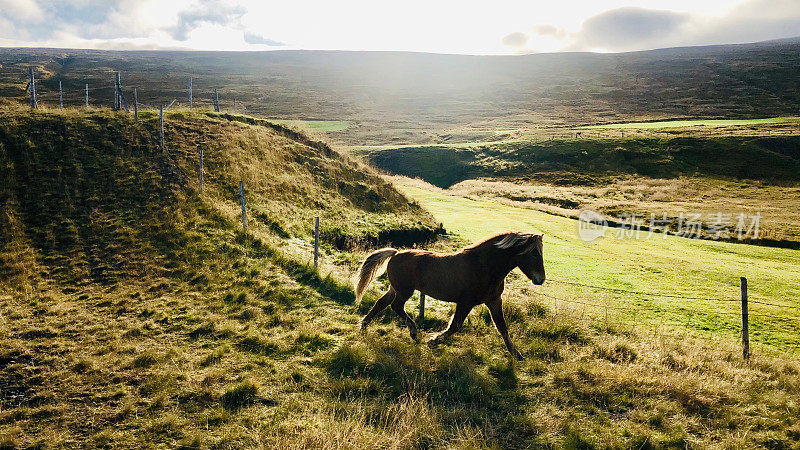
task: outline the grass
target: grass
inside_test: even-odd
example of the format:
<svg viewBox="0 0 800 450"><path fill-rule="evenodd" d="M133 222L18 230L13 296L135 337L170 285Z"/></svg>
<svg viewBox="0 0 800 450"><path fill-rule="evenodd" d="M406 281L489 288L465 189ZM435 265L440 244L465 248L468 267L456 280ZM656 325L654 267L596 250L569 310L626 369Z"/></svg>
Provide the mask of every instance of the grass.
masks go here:
<svg viewBox="0 0 800 450"><path fill-rule="evenodd" d="M689 176L667 179L627 175L601 177L584 184L574 183L558 183L558 178L567 179L566 173L555 177L540 176L493 179L467 180L450 187L449 191L457 195L487 198L570 217L577 218L581 210L590 209L600 212L619 221L626 215L636 214L647 226L653 213L657 219L665 216L671 220L670 231L676 232L681 214L699 213L707 226L710 218L719 213L727 214L730 220L729 231L735 228L737 214L760 215L759 234L762 245L779 245L790 247L800 242L800 217L797 213L800 206L800 186L790 184L776 185L755 180L729 180L698 176ZM708 236L708 230L703 230L701 235ZM576 180L585 179L576 174ZM773 200L781 199L779 206Z"/></svg>
<svg viewBox="0 0 800 450"><path fill-rule="evenodd" d="M358 207L402 200L412 216L426 213L344 157L325 154L259 126L179 112L168 115L168 152L157 150L150 115L137 125L127 116L102 112L5 112L0 130L0 186L5 212L0 233L0 444L5 447L218 448L448 448L615 447L619 448L796 446L800 435L795 419L800 413L800 364L774 359L758 348L749 364L740 361L737 347L691 336L652 338L640 328L631 332L523 295L514 274L505 304L512 337L528 360L511 361L484 311L476 311L453 341L434 350L411 340L387 312L364 334L358 333L358 319L387 282L380 277L363 304L354 305L348 279L364 254L327 246L319 273L306 264L302 222L291 213L252 215L247 234L240 229L235 186L242 177L251 188L247 203L256 211L276 196L304 214L314 208L303 188L319 195L346 220L358 217L350 231L381 225L381 217L395 214ZM206 131L208 174L203 195L193 186L195 145ZM445 327L451 308L431 300L421 332L427 337ZM359 179L377 192L380 199L359 198L363 193L330 189L326 172L344 180ZM447 250L472 237L464 231L429 247ZM464 216L488 230L486 211ZM273 184L287 171L298 184ZM384 223L405 223L403 211ZM546 255L551 256L552 238L546 238Z"/></svg>
<svg viewBox="0 0 800 450"><path fill-rule="evenodd" d="M691 49L691 57L682 51L657 51L615 54L564 53L495 58L491 56L418 54L398 52L325 52L282 51L269 53L154 51L128 52L60 49L5 49L0 52L0 102L24 103L28 69L35 67L41 105L58 105L58 81L63 83L65 105L75 108L84 105L84 84L89 83L91 105L109 107L112 100L113 73L120 70L126 97L137 87L140 102L155 106L177 100L176 107L188 103L187 80L194 76L194 107L210 110L213 89L217 90L223 111L231 111L236 98L236 111L262 117L335 119L307 125L340 128L343 121L359 124L330 134L340 143L357 145L418 144L482 140L500 130L511 139L530 130L549 131L587 124L648 121L689 115L698 119L743 119L796 115L799 92L796 76L798 42L779 42Z"/></svg>
<svg viewBox="0 0 800 450"><path fill-rule="evenodd" d="M281 119L269 119L271 122L283 125L288 127L295 128L310 132L315 132L328 133L344 131L353 126L353 122L347 121L317 120L303 120Z"/></svg>
<svg viewBox="0 0 800 450"><path fill-rule="evenodd" d="M668 128L691 127L705 126L706 127L721 127L750 125L771 124L799 121L800 117L794 116L779 117L752 119L711 119L689 120L674 120L643 122L636 122L618 123L586 126L580 128L585 129L651 129Z"/></svg>
<svg viewBox="0 0 800 450"><path fill-rule="evenodd" d="M423 146L369 150L361 155L377 167L396 174L421 178L437 186L445 188L461 181L482 177L548 177L560 184L584 184L598 181L609 175L639 175L654 178L672 178L684 175L740 179L756 179L774 182L798 182L800 171L800 156L797 152L799 139L795 136L777 137L706 137L575 139L558 139L463 147L441 147Z"/></svg>
<svg viewBox="0 0 800 450"><path fill-rule="evenodd" d="M795 262L800 255L799 250L779 249L720 242L693 240L658 234L647 240L645 231L641 239L616 239L613 230L594 243L585 243L579 239L575 220L513 205L481 199L466 198L419 184L399 181L402 190L434 214L451 233L456 233L468 242L508 229L545 234L545 255L549 278L611 288L731 300L722 302L616 295L601 291L549 283L545 288L531 288L524 279L512 286L536 298L538 292L581 299L600 305L599 310L618 307L628 308L622 318L645 327L657 325L673 325L707 335L724 336L732 340L736 337L739 325L738 286L740 276L748 277L750 297L774 303L799 306L800 289L794 281L800 274ZM759 305L751 305L753 340L781 350L790 350L800 346L797 332L800 327L800 318L795 310ZM768 316L758 320L759 315Z"/></svg>

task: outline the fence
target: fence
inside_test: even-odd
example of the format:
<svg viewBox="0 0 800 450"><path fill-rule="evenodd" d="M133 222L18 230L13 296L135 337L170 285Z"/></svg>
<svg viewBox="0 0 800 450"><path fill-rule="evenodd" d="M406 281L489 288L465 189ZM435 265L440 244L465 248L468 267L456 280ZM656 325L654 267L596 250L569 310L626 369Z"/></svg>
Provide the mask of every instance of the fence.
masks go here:
<svg viewBox="0 0 800 450"><path fill-rule="evenodd" d="M638 291L587 284L568 280L548 279L547 283L552 283L611 294L617 303L611 304L588 301L573 297L564 297L547 292L544 286L533 292L535 296L550 304L555 314L559 314L562 305L574 305L582 309L581 318L587 314L587 308L591 308L598 312L602 312L604 321L609 324L609 310L634 316L633 320L623 320L618 313L613 324L617 326L623 325L628 326L631 333L635 332L637 327L654 327L652 322L635 320L638 315L652 314L660 316L661 322L651 332L651 336L669 334L674 337L685 338L691 333L701 331L694 327L665 323L664 318L670 315L674 317L703 317L713 322L715 317L725 317L728 325L731 319L735 319L738 324L738 336L741 340L742 357L746 360L751 356L750 326L753 320L774 321L783 322L793 326L784 331L788 332L800 325L800 317L794 318L772 314L765 308L780 308L784 310L796 311L800 310L800 306L778 303L759 296L754 296L748 292L748 283L746 277L740 277L739 299L733 295L729 298L709 297L668 293ZM688 301L693 302L675 309L675 304L663 303L652 306L631 303L629 299L641 297ZM686 307L698 307L697 303L714 306L738 304L739 312L731 311L729 307L712 311L694 310L687 310ZM729 344L731 340L704 332L703 339ZM782 346L781 350L796 354L800 347L800 343L789 346ZM757 306L756 312L751 308ZM678 333L679 328L684 334Z"/></svg>
<svg viewBox="0 0 800 450"><path fill-rule="evenodd" d="M676 294L648 292L605 287L565 280L549 279L547 282L635 297L654 297L694 301L715 302L740 302L740 312L724 311L716 311L707 314L730 317L737 316L741 320L740 331L743 358L748 359L750 355L750 342L749 327L751 318L764 319L779 321L790 321L794 319L770 314L765 314L759 311L755 314L750 310L750 305L795 310L800 310L800 306L780 304L765 298L752 297L747 290L747 280L742 276L741 281L740 298L714 298ZM554 302L554 310L558 311L558 303L580 305L584 308L589 307L604 309L606 319L609 309L636 313L643 310L642 305L610 305L584 301L558 296L537 290L536 295ZM164 112L177 103L177 99L173 99L166 107L162 103L158 108L139 102L138 89L133 88L133 100L134 118L138 120L140 107L159 111L159 146L162 151L166 151L164 132ZM130 112L123 91L120 73L115 72L113 88L107 87L112 90L114 101L113 109ZM30 67L28 75L28 84L25 91L29 93L29 101L31 109L38 109L40 106L34 68ZM316 271L319 267L319 217L314 218L314 230L313 263ZM239 197L243 230L247 232L247 218L244 181L239 182ZM210 95L211 106L216 113L222 111L218 91L215 87ZM192 109L194 101L194 77L190 77L188 83L187 106ZM202 194L204 169L203 165L204 151L201 145L199 151L199 186ZM419 309L419 320L423 321L425 316L426 298L424 294L420 294ZM84 106L88 108L90 104L90 84L85 84ZM59 108L63 108L63 92L61 79L58 85L58 96ZM634 321L627 323L635 328L638 324ZM800 346L794 346L795 352ZM624 131L619 132L624 136Z"/></svg>

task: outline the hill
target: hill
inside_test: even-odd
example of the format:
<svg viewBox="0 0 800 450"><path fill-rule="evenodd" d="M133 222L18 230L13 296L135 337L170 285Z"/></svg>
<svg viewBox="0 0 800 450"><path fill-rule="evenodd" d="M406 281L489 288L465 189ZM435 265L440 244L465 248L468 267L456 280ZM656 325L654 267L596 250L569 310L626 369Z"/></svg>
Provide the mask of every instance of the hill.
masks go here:
<svg viewBox="0 0 800 450"><path fill-rule="evenodd" d="M465 195L480 196L515 202L558 214L576 217L581 209L594 209L615 217L636 214L646 222L652 213L661 218L664 213L671 220L670 229L677 232L681 215L700 213L707 216L719 213L760 215L760 239L746 242L797 248L800 237L794 205L800 205L800 139L796 136L681 136L673 137L551 139L536 141L452 144L429 146L380 146L355 148L354 152L379 168L397 174L420 178L435 185ZM780 206L773 202L781 198Z"/></svg>
<svg viewBox="0 0 800 450"><path fill-rule="evenodd" d="M218 89L224 110L232 110L235 97L238 111L270 118L350 121L352 126L326 133L337 142L361 144L416 143L495 139L511 130L665 118L743 119L795 115L800 93L798 77L794 76L800 65L800 40L791 39L751 44L680 48L616 54L572 53L538 54L518 56L475 56L388 52L281 51L261 52L134 52L43 49L0 49L0 97L23 99L28 67L33 65L41 79L42 100L56 105L58 81L62 79L68 105L83 105L85 83L90 85L90 103L109 106L113 99L113 71L120 71L127 96L135 86L143 103L155 105L178 99L179 105L188 103L188 79L194 77L194 104L209 106L214 87Z"/></svg>
<svg viewBox="0 0 800 450"><path fill-rule="evenodd" d="M724 445L790 447L800 439L797 423L800 370L797 364L760 350L745 364L732 340L683 333L674 339L649 339L646 333L566 314L564 310L511 291L505 308L511 331L527 361L511 363L485 311L478 312L451 344L434 350L411 341L386 313L366 335L357 334L357 322L386 282L380 278L364 302L355 306L348 279L362 259L355 246L429 241L442 231L430 215L364 167L293 131L254 118L183 111L167 113L166 152L158 148L157 117L147 110L137 123L130 115L105 111L29 111L3 108L0 133L0 295L0 447L28 447L337 448L626 447L649 448ZM320 272L308 266L311 218L318 213L327 232ZM447 326L448 308L433 301L420 330L427 334ZM246 233L240 225L237 182L244 179L250 220ZM197 181L198 146L204 150L206 175L202 194ZM449 251L454 244L440 240L427 246ZM787 335L757 335L788 340Z"/></svg>
<svg viewBox="0 0 800 450"><path fill-rule="evenodd" d="M199 421L228 421L229 412L254 401L272 402L271 393L250 394L251 380L263 380L265 358L275 352L286 356L332 345L332 337L304 324L308 314L324 316L330 304L352 304L353 296L345 275L333 263L355 248L383 244L408 245L429 241L442 231L430 216L365 167L285 128L247 118L179 112L166 114L166 150L159 149L156 114L144 111L136 122L131 115L101 111L35 112L4 108L0 122L0 302L3 320L0 360L0 439L3 446L80 442L87 446L145 442L152 426L159 441L181 436L185 414ZM313 217L321 217L322 269L319 273L308 266ZM237 181L244 180L249 217L247 234L241 228ZM204 185L199 192L198 149L204 149ZM198 364L210 373L187 375L185 364ZM295 338L303 342L303 349L279 350ZM229 363L217 364L229 351L235 354ZM218 418L207 416L212 404Z"/></svg>

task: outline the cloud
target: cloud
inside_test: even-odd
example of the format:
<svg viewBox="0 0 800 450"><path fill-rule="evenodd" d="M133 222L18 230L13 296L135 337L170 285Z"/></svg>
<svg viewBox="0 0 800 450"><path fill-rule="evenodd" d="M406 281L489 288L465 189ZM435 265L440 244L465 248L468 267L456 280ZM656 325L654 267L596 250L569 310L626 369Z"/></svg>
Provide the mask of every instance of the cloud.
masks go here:
<svg viewBox="0 0 800 450"><path fill-rule="evenodd" d="M529 37L526 33L520 32L514 32L507 35L502 38L502 43L507 46L511 46L518 47L524 46L528 41Z"/></svg>
<svg viewBox="0 0 800 450"><path fill-rule="evenodd" d="M564 39L568 34L567 30L560 29L552 25L539 25L532 28L534 34L541 36L548 36L553 37L557 39Z"/></svg>
<svg viewBox="0 0 800 450"><path fill-rule="evenodd" d="M594 16L586 20L575 37L571 50L591 50L598 49L615 51L636 50L644 48L651 48L669 40L682 31L682 28L690 22L691 18L688 14L669 11L652 10L635 7L625 7L607 11Z"/></svg>
<svg viewBox="0 0 800 450"><path fill-rule="evenodd" d="M241 6L229 6L217 0L201 0L197 5L189 9L182 11L178 14L178 23L168 29L173 38L178 41L186 41L190 32L202 24L229 25L233 22L242 17L247 11Z"/></svg>
<svg viewBox="0 0 800 450"><path fill-rule="evenodd" d="M249 44L261 45L274 46L285 46L286 44L282 42L273 40L265 37L259 34L250 32L244 32L244 41Z"/></svg>
<svg viewBox="0 0 800 450"><path fill-rule="evenodd" d="M42 11L38 4L33 0L0 0L0 11L6 12L10 16L12 16L22 20L34 20L42 16Z"/></svg>
<svg viewBox="0 0 800 450"><path fill-rule="evenodd" d="M794 0L751 0L736 7L723 17L706 23L702 30L697 30L694 40L712 43L741 43L800 36L800 1Z"/></svg>
<svg viewBox="0 0 800 450"><path fill-rule="evenodd" d="M607 11L586 19L577 33L568 33L548 25L533 28L538 34L555 36L564 43L563 50L578 51L594 50L617 51L628 51L681 46L743 43L800 36L800 0L747 0L718 18L705 18L684 13L627 7Z"/></svg>

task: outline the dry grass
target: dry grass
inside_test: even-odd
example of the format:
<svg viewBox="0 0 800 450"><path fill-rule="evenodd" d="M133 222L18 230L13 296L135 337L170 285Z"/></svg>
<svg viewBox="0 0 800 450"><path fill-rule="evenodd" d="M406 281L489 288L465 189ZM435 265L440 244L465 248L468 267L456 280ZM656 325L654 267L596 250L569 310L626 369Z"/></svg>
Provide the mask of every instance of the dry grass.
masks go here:
<svg viewBox="0 0 800 450"><path fill-rule="evenodd" d="M758 354L749 364L741 362L734 342L713 344L694 336L651 335L641 329L619 331L613 320L597 321L580 312L538 303L515 291L506 303L511 335L528 359L520 364L510 360L485 311L476 311L452 342L434 350L411 340L388 312L364 335L357 333L357 321L386 283L380 278L362 305L353 305L349 285L341 280L363 256L326 248L325 278L303 264L293 245L260 216L254 215L247 236L239 230L236 197L226 190L232 180L209 177L206 195L200 197L188 181L169 192L152 173L162 161L155 153L141 159L111 153L113 161L139 161L141 169L125 188L127 199L98 209L89 225L73 220L77 237L93 229L103 240L54 241L52 248L28 237L68 217L68 209L51 199L47 215L34 223L18 198L7 194L5 205L19 205L6 220L15 226L3 236L3 264L15 277L2 279L0 306L0 443L3 447L351 448L709 447L796 446L800 435L795 419L800 413L800 366ZM305 160L304 150L243 127L238 138L220 136L219 144L239 161L250 157L236 146L253 139L273 152L258 153L238 172L254 187L253 208L264 207L272 181L259 179L259 167L266 178L281 179L274 167L262 162L283 152L301 159L310 172L329 170L324 159ZM449 305L433 301L421 331L428 336L444 327L450 311ZM106 246L136 263L112 266L113 257L101 252ZM191 174L191 158L178 159L177 176ZM203 126L235 135L239 126L210 123ZM140 192L153 196L147 211L136 208ZM76 189L71 207L79 209L87 190ZM319 189L316 179L288 165L312 185L307 189ZM40 193L56 194L49 183L40 183ZM289 216L281 227L302 230ZM330 194L334 205L345 204L344 198ZM209 158L212 170L225 162ZM9 259L22 254L31 263ZM455 244L444 241L435 244L443 249ZM193 123L175 118L181 127Z"/></svg>
<svg viewBox="0 0 800 450"><path fill-rule="evenodd" d="M531 179L509 180L496 179L467 180L453 186L448 190L459 195L491 198L517 205L524 204L540 210L575 218L581 209L593 209L611 217L619 218L626 214L638 214L647 225L652 213L659 219L666 213L668 218L676 220L680 214L700 213L704 221L712 214L721 213L732 215L730 229L734 229L737 214L753 215L761 213L760 236L765 239L799 241L800 235L800 187L792 185L783 186L748 180L731 181L699 177L682 177L674 179L662 179L634 176L610 177L605 183L586 185L559 185Z"/></svg>

